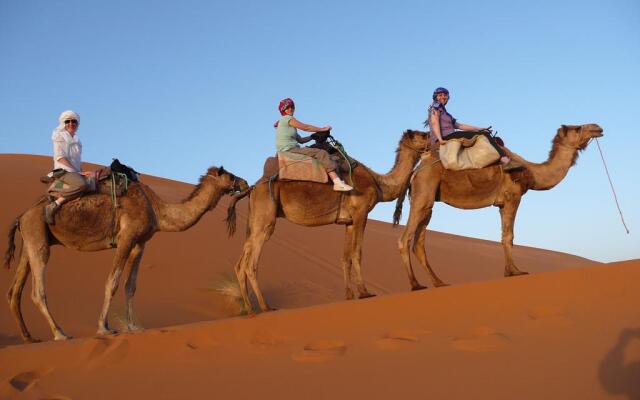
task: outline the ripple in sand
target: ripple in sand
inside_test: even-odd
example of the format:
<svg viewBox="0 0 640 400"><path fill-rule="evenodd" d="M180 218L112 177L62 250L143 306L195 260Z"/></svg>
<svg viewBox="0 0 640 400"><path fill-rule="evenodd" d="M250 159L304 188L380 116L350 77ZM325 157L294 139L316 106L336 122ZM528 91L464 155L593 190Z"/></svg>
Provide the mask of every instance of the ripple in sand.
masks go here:
<svg viewBox="0 0 640 400"><path fill-rule="evenodd" d="M330 361L342 356L346 353L347 348L344 342L337 340L316 340L318 341L311 342L306 345L302 351L292 354L292 359L295 361L305 363L318 363Z"/></svg>
<svg viewBox="0 0 640 400"><path fill-rule="evenodd" d="M378 348L382 350L394 350L408 348L420 341L420 337L428 334L428 331L420 330L397 330L388 333L383 337L375 341L375 343Z"/></svg>
<svg viewBox="0 0 640 400"><path fill-rule="evenodd" d="M461 337L453 338L451 343L453 348L460 351L471 352L490 352L499 350L509 345L511 341L508 336L489 327L478 327L471 330Z"/></svg>

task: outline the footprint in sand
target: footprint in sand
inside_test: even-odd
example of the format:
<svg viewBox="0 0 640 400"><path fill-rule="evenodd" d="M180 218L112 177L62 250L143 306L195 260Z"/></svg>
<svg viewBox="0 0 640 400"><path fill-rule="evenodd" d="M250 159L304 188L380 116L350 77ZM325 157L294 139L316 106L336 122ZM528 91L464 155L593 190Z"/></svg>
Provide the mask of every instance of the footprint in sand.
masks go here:
<svg viewBox="0 0 640 400"><path fill-rule="evenodd" d="M186 346L193 350L201 349L205 349L218 347L222 346L220 342L210 337L205 335L206 336L195 336L191 337L185 342Z"/></svg>
<svg viewBox="0 0 640 400"><path fill-rule="evenodd" d="M549 318L554 318L567 319L566 314L562 308L557 306L551 305L544 305L540 306L537 306L530 309L527 312L528 317L532 320L537 320Z"/></svg>
<svg viewBox="0 0 640 400"><path fill-rule="evenodd" d="M252 338L250 342L252 346L260 350L269 350L274 348L282 344L286 341L284 337L280 337L273 334L269 332L257 332Z"/></svg>
<svg viewBox="0 0 640 400"><path fill-rule="evenodd" d="M305 363L318 363L330 361L342 356L346 353L347 348L344 342L337 340L316 340L305 345L302 351L292 354L292 359L295 361Z"/></svg>
<svg viewBox="0 0 640 400"><path fill-rule="evenodd" d="M37 370L24 372L16 375L9 379L8 384L14 389L19 392L22 392L34 386L40 378L41 378L52 371L52 369L39 369Z"/></svg>
<svg viewBox="0 0 640 400"><path fill-rule="evenodd" d="M96 365L113 364L120 362L126 358L130 349L129 341L125 337L113 338L108 338L94 338L90 340L85 345L88 355L87 359L92 367L98 366Z"/></svg>
<svg viewBox="0 0 640 400"><path fill-rule="evenodd" d="M471 352L490 352L499 350L509 345L511 341L509 337L489 327L478 327L469 331L463 336L453 338L451 343L453 348L460 351Z"/></svg>
<svg viewBox="0 0 640 400"><path fill-rule="evenodd" d="M383 337L375 341L377 347L382 350L394 350L408 348L420 341L421 337L426 335L430 332L422 330L396 330L391 332L390 332Z"/></svg>

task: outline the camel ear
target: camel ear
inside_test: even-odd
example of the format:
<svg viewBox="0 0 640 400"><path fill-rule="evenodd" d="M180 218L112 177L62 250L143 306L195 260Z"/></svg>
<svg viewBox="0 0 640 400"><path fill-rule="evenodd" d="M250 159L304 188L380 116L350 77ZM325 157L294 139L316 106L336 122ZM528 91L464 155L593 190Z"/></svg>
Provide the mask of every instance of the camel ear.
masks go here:
<svg viewBox="0 0 640 400"><path fill-rule="evenodd" d="M220 176L225 173L224 167L222 165L218 170L218 171L217 175Z"/></svg>
<svg viewBox="0 0 640 400"><path fill-rule="evenodd" d="M568 128L568 126L563 124L562 124L559 130L559 132L562 136L566 136Z"/></svg>

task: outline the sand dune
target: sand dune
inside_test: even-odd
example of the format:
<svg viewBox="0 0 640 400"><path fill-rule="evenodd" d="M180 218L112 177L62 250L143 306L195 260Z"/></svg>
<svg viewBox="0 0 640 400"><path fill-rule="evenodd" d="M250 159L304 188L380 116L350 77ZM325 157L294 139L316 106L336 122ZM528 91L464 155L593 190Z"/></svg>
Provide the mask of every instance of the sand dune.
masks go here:
<svg viewBox="0 0 640 400"><path fill-rule="evenodd" d="M48 306L65 331L79 340L21 345L7 306L0 306L0 353L0 398L50 399L251 397L272 398L388 398L404 396L442 398L639 398L640 388L640 292L636 288L640 275L640 261L603 264L572 255L518 246L513 250L517 266L534 274L504 280L502 251L499 243L430 232L429 249L435 270L451 287L411 292L394 243L402 230L380 221L370 221L365 235L363 273L369 288L380 296L373 299L345 302L340 261L344 229L338 226L303 228L279 219L274 237L266 244L260 266L260 281L268 302L281 310L253 318L237 317L238 307L218 290L228 282L241 249L247 205L239 206L239 234L227 239L223 221L227 199L185 233L157 234L148 245L141 265L135 302L136 316L147 331L107 337L93 337L113 252L80 253L54 246L47 270ZM37 179L51 167L48 156L0 155L0 185L16 194L0 208L0 227L5 227L45 190ZM177 201L190 193L192 185L144 175L143 180L167 200ZM51 333L29 298L29 283L23 301L24 317L34 337L50 341ZM122 317L122 294L118 293L110 319L117 324ZM8 288L14 269L0 272L0 286ZM424 284L431 284L422 270L417 277ZM0 251L7 249L3 238Z"/></svg>

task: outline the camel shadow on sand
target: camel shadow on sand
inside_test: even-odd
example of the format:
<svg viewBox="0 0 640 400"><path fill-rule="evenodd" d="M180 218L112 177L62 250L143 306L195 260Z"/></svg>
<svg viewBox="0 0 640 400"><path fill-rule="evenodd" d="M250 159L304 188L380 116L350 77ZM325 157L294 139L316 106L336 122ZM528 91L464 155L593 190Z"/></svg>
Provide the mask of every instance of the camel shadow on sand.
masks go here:
<svg viewBox="0 0 640 400"><path fill-rule="evenodd" d="M625 353L634 340L640 340L640 327L624 329L620 334L617 343L613 348L605 357L600 364L598 373L600 382L605 390L609 393L617 395L626 395L628 399L635 400L640 400L640 358L625 361Z"/></svg>

